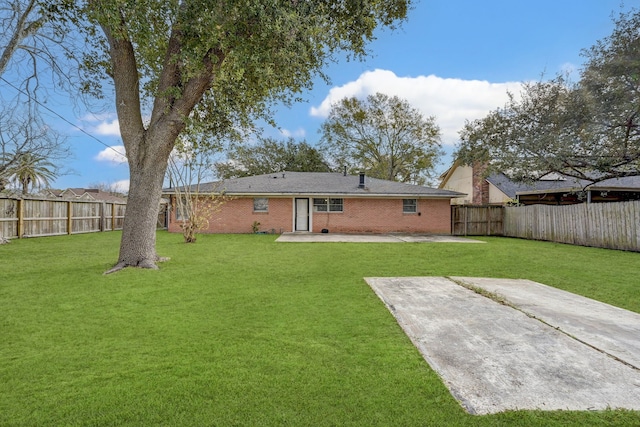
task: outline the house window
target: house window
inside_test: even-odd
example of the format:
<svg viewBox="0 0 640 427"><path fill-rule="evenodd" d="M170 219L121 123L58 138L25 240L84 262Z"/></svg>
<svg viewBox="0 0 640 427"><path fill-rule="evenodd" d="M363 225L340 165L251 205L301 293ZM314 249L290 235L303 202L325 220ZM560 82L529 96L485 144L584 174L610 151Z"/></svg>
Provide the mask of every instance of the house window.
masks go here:
<svg viewBox="0 0 640 427"><path fill-rule="evenodd" d="M267 198L254 198L253 200L254 208L254 212L268 212L268 205L269 199Z"/></svg>
<svg viewBox="0 0 640 427"><path fill-rule="evenodd" d="M417 199L403 199L403 213L416 213L417 211Z"/></svg>
<svg viewBox="0 0 640 427"><path fill-rule="evenodd" d="M189 221L189 209L188 202L187 198L183 196L180 200L175 199L175 217L177 221Z"/></svg>
<svg viewBox="0 0 640 427"><path fill-rule="evenodd" d="M314 212L343 212L343 199L339 198L314 198L313 200Z"/></svg>

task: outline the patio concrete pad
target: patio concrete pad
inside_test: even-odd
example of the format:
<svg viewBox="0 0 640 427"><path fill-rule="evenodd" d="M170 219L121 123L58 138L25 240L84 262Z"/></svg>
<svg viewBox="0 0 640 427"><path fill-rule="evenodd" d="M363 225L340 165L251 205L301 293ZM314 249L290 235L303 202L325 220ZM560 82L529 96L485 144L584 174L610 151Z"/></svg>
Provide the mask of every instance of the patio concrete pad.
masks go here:
<svg viewBox="0 0 640 427"><path fill-rule="evenodd" d="M463 237L444 235L403 234L390 233L388 234L351 234L329 233L289 233L281 234L275 242L354 242L377 243L405 243L409 242L416 243L486 243L484 242Z"/></svg>
<svg viewBox="0 0 640 427"><path fill-rule="evenodd" d="M640 370L640 314L626 310L555 288L528 280L498 279L459 277L450 277L455 281L483 289L505 299L511 304L528 315L539 319L579 340L636 368Z"/></svg>
<svg viewBox="0 0 640 427"><path fill-rule="evenodd" d="M539 308L540 320L531 317L522 311L495 301L444 277L406 277L402 278L365 278L367 282L395 316L398 322L432 368L438 373L453 395L469 413L486 414L519 409L568 410L597 410L609 408L623 408L640 410L640 370L595 349L589 341L608 332L595 332L603 322L594 319L592 324L583 323L583 327L592 331L581 335L576 326L576 339L550 325L544 318L543 308ZM528 289L533 282L518 283L523 290L521 295L515 286L501 295L511 304L510 298L520 297L539 307L547 307L554 294L552 290L547 290L549 297L537 299L537 293ZM588 313L581 310L570 293L555 310L548 308L558 322L565 324L561 307L573 305L571 317L587 317ZM609 307L618 311L614 306L599 307L606 320ZM474 286L485 286L483 280L474 282ZM616 336L610 336L611 341L619 345ZM591 310L592 305L582 305L584 310ZM458 278L470 282L475 279ZM637 334L634 342L640 339Z"/></svg>

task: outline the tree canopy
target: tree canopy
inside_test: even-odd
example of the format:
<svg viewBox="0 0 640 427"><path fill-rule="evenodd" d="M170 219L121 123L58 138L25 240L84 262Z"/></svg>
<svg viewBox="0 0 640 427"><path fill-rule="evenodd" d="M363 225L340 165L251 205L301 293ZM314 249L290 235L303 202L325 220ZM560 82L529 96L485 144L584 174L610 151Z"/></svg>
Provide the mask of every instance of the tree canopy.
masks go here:
<svg viewBox="0 0 640 427"><path fill-rule="evenodd" d="M379 25L394 26L405 18L411 0L328 1L324 0L231 0L220 2L200 0L87 0L87 16L102 30L103 36L91 31L87 39L93 42L93 49L88 49L85 64L96 75L95 82L107 76L113 80L120 129L130 168L130 190L118 262L112 271L128 266L156 268L155 235L155 218L168 159L178 137L186 131L204 136L199 143L205 144L215 136L237 136L237 130L252 126L252 120L258 117L269 119L268 107L273 100L291 101L302 91L310 87L314 77L322 75L323 66L341 51L357 58L366 54L366 43L374 37L374 31Z"/></svg>
<svg viewBox="0 0 640 427"><path fill-rule="evenodd" d="M640 175L640 50L640 11L634 10L628 14L621 14L616 21L613 33L582 53L587 59L578 81L574 83L564 76L557 76L550 80L525 84L519 98L512 95L506 105L489 113L485 118L466 123L460 134L461 141L455 154L468 165L478 160L489 165L488 171L502 171L517 180L529 180L553 172L594 182L612 178Z"/></svg>
<svg viewBox="0 0 640 427"><path fill-rule="evenodd" d="M336 167L346 166L350 172L366 171L372 177L396 181L423 184L431 177L437 158L441 153L439 140L440 132L434 117L425 117L421 112L399 97L376 93L363 100L353 97L343 99L332 107L328 117L321 127L322 139L321 145L329 154Z"/></svg>
<svg viewBox="0 0 640 427"><path fill-rule="evenodd" d="M232 145L227 154L227 161L217 163L215 167L219 178L224 179L287 171L298 172L330 172L330 166L320 151L304 141L296 142L292 138L282 141L271 138L263 138L256 145L238 144Z"/></svg>

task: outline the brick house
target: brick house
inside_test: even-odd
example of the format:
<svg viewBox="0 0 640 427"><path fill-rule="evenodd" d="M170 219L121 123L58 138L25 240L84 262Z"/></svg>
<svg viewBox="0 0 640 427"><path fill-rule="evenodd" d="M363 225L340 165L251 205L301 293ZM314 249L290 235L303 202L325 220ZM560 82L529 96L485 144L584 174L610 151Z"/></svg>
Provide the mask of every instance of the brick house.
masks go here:
<svg viewBox="0 0 640 427"><path fill-rule="evenodd" d="M361 174L357 176L338 173L292 172L280 172L204 184L200 184L198 192L204 201L210 196L222 193L229 198L212 214L205 233L252 233L252 224L259 223L259 230L278 233L287 232L376 233L400 232L413 233L451 234L451 216L450 199L464 195L457 192L371 178ZM180 232L182 220L176 210L176 189L165 188L162 195L170 199L171 213L168 229L172 232Z"/></svg>

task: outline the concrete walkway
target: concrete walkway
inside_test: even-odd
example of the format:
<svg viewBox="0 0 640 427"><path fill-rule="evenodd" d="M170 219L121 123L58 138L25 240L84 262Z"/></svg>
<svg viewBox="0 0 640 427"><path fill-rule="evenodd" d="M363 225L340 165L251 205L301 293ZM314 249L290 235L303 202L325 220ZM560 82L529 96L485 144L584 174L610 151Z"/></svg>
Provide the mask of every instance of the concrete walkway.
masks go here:
<svg viewBox="0 0 640 427"><path fill-rule="evenodd" d="M389 233L391 234L350 234L328 233L292 233L283 233L275 242L343 242L388 243L405 243L409 242L414 243L486 243L479 241L457 236L442 235L404 234Z"/></svg>
<svg viewBox="0 0 640 427"><path fill-rule="evenodd" d="M437 371L454 396L469 413L485 414L518 409L569 410L599 410L610 408L640 409L640 315L537 283L524 280L428 277L407 277L403 278L365 278L368 283L389 309L432 368ZM504 304L473 290L469 286L497 295L504 300Z"/></svg>

